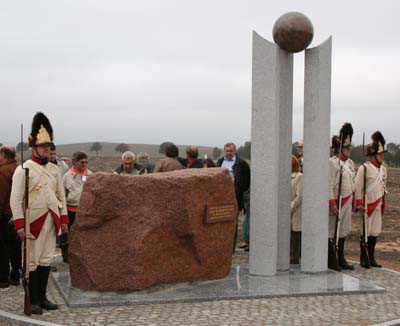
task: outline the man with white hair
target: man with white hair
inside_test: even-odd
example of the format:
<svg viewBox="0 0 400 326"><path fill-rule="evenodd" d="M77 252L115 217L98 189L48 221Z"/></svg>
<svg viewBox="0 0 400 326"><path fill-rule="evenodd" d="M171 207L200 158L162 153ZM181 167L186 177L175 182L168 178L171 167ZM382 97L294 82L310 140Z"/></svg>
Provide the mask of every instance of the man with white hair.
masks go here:
<svg viewBox="0 0 400 326"><path fill-rule="evenodd" d="M127 151L122 154L121 160L121 164L114 172L114 174L129 175L137 175L146 174L147 172L146 168L137 163L136 162L134 153L130 151Z"/></svg>

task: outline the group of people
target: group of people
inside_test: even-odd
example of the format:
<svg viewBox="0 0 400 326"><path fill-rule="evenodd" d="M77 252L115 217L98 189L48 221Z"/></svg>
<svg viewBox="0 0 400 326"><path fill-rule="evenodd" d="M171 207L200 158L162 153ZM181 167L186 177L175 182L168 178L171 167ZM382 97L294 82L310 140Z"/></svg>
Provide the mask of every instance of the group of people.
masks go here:
<svg viewBox="0 0 400 326"><path fill-rule="evenodd" d="M332 145L333 155L330 159L329 194L329 210L328 267L337 271L346 270L353 270L354 266L346 260L344 251L345 241L351 231L353 214L358 213L364 218L360 230L360 265L365 268L382 267L375 259L375 249L378 237L381 232L382 218L386 204L385 202L387 171L383 164L386 141L379 130L372 134L371 141L366 148L367 161L356 170L354 162L350 159L353 130L351 123L345 123L341 129L339 135L332 136ZM299 142L299 156L292 156L292 173L291 177L292 183L291 210L291 263L298 264L301 256L301 213L303 158L303 142Z"/></svg>
<svg viewBox="0 0 400 326"><path fill-rule="evenodd" d="M46 292L50 268L50 262L55 250L58 236L64 262L68 262L68 235L75 218L84 184L92 172L87 168L88 158L87 153L79 151L73 154L71 168L67 163L56 156L56 148L53 141L53 130L49 120L43 113L39 112L33 118L31 132L28 139L32 154L31 158L17 165L15 148L6 144L0 148L0 287L7 287L20 284L21 270L28 276L30 308L32 314L42 314L44 310L56 310L59 306L47 299ZM187 147L186 158L180 158L178 148L171 143L166 149L166 157L158 161L155 165L150 162L147 153L139 153L137 161L134 153L129 151L122 154L121 165L113 172L118 174L133 175L170 171L187 168L207 168L216 166L211 159L199 159L199 149L195 146ZM243 209L247 204L243 203L244 194L250 187L250 170L248 164L236 155L236 146L229 142L225 147L225 156L217 162L218 166L226 167L235 185L239 208ZM29 252L22 258L21 244L30 242Z"/></svg>
<svg viewBox="0 0 400 326"><path fill-rule="evenodd" d="M88 158L86 153L81 151L74 153L71 167L56 157L56 148L53 142L53 130L48 118L39 111L33 119L29 142L32 152L31 158L17 166L15 148L5 145L0 148L0 288L20 284L21 270L21 244L28 236L30 240L30 250L24 267L29 273L29 290L32 314L41 314L43 309L52 310L58 309L57 305L48 300L46 293L47 284L50 271L50 261L55 249L58 235L64 262L68 262L68 235L75 218L84 184L92 172L87 168ZM357 211L367 216L366 227L362 230L360 240L361 250L360 263L363 268L380 267L375 258L375 246L381 230L382 217L385 206L385 189L387 174L383 164L385 149L385 141L379 130L372 135L372 141L367 147L368 162L359 167L357 173L353 162L350 158L353 130L351 124L347 123L342 127L339 135L332 138L332 148L335 154L330 158L329 207L329 242L328 266L336 270L355 268L346 261L344 254L345 239L350 234L352 212ZM122 154L121 164L113 173L125 175L140 175L148 173L157 173L192 168L222 167L227 169L234 184L239 211L243 211L243 242L238 246L249 251L250 189L250 168L248 163L237 155L235 143L227 143L224 147L224 156L215 163L210 158L199 159L199 149L195 146L189 146L186 151L186 158L179 157L179 151L176 145L170 143L166 148L166 157L152 164L147 153L139 153L137 158L130 150ZM292 156L291 239L291 263L298 264L301 258L301 211L303 162L302 157L303 143L299 143L299 157ZM233 252L235 250L238 228L236 223ZM29 217L29 228L24 224Z"/></svg>
<svg viewBox="0 0 400 326"><path fill-rule="evenodd" d="M199 150L197 146L189 146L186 150L186 158L179 157L179 148L172 143L166 146L165 151L166 157L158 160L154 167L150 165L147 153L139 153L137 163L134 152L128 151L123 153L121 159L121 165L113 172L116 174L139 175L153 172L154 173L167 172L189 168L203 168L220 167L228 169L230 175L235 187L236 197L239 210L244 212L244 216L242 226L243 231L242 234L243 242L238 246L246 251L249 251L249 225L250 203L250 168L247 162L239 157L236 152L236 145L231 142L224 145L224 156L218 160L216 164L209 158L199 159ZM233 252L235 251L238 227L236 222Z"/></svg>

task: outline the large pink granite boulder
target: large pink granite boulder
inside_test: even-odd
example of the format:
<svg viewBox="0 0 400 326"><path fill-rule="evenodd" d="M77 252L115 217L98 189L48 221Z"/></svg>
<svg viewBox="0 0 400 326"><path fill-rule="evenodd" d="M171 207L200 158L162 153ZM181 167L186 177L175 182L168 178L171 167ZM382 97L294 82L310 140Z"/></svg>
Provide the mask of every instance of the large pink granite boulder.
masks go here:
<svg viewBox="0 0 400 326"><path fill-rule="evenodd" d="M97 173L89 177L83 191L75 223L72 228L70 246L70 269L72 285L84 290L109 291L121 291L140 290L159 283L218 279L226 277L230 272L237 207L234 186L228 171L220 168L209 169L189 169L164 173L135 176L125 176L102 173Z"/></svg>

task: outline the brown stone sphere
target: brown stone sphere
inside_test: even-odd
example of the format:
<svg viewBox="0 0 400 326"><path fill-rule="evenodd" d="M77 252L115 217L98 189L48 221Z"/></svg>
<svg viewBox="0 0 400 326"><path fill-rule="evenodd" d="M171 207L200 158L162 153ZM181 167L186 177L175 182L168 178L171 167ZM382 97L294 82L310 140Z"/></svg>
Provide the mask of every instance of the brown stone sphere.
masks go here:
<svg viewBox="0 0 400 326"><path fill-rule="evenodd" d="M313 26L311 22L308 17L301 13L297 12L289 12L279 17L275 24L273 28L273 38L276 44L282 49L286 51L291 53L295 53L303 51L311 42L313 38L314 32Z"/></svg>

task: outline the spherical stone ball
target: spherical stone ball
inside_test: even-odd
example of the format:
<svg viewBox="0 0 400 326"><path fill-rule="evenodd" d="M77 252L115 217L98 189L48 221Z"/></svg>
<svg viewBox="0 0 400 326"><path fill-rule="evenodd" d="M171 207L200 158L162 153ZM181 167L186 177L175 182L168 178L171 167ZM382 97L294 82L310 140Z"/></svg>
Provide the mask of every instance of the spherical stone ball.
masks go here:
<svg viewBox="0 0 400 326"><path fill-rule="evenodd" d="M273 28L273 38L276 44L282 49L290 53L295 53L303 51L311 42L313 38L314 32L313 26L311 22L308 17L301 13L297 12L289 12L279 17L275 24Z"/></svg>

